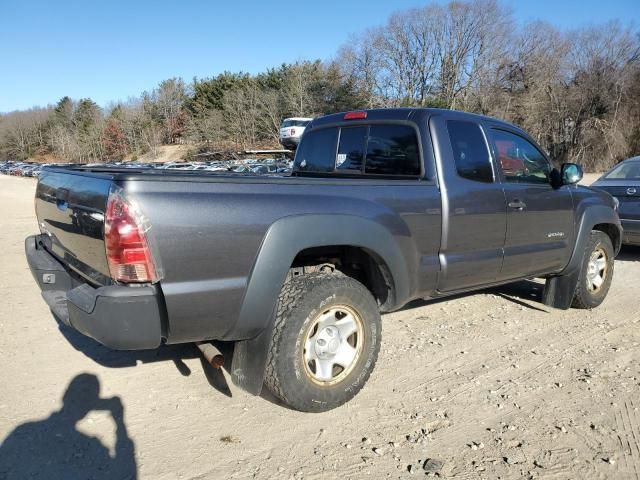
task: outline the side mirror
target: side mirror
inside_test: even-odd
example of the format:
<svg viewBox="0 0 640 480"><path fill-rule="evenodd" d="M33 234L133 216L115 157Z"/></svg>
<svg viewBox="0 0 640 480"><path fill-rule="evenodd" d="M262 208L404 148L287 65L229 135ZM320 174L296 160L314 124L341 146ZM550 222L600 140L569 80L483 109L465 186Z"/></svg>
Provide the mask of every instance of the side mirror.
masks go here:
<svg viewBox="0 0 640 480"><path fill-rule="evenodd" d="M581 181L583 177L583 172L582 167L576 164L570 163L564 163L561 168L561 173L562 183L565 185L572 185L577 183Z"/></svg>

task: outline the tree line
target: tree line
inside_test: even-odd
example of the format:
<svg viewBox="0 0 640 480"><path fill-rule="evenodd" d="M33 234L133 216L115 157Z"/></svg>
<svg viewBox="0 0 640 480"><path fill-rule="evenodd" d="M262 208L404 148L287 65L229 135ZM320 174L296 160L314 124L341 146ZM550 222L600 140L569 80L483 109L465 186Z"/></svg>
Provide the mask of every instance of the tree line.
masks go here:
<svg viewBox="0 0 640 480"><path fill-rule="evenodd" d="M408 106L450 108L490 115L518 124L530 133L557 162L575 161L594 171L606 169L625 157L640 153L640 34L632 27L616 21L567 31L539 21L520 26L508 7L496 0L466 0L411 9L393 14L385 24L353 35L330 61L298 61L255 74L225 72L212 78L194 79L188 83L179 78L168 79L138 97L102 108L90 99L62 98L54 105L0 115L0 157L24 159L46 154L69 161L84 162L137 157L148 152L154 157L162 144L189 144L195 151L213 151L276 145L281 119L291 116L311 117L333 112L365 108Z"/></svg>

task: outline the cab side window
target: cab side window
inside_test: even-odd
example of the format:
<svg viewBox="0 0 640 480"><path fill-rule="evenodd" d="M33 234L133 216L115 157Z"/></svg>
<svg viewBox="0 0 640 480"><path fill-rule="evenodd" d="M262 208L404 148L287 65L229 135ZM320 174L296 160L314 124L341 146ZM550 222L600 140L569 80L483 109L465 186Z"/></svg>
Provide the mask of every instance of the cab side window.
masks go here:
<svg viewBox="0 0 640 480"><path fill-rule="evenodd" d="M498 161L506 182L510 183L549 184L549 178L552 169L549 163L542 153L530 142L524 138L506 131L494 129L492 132L492 138Z"/></svg>
<svg viewBox="0 0 640 480"><path fill-rule="evenodd" d="M450 120L446 122L451 145L453 152L456 169L459 176L463 178L479 182L490 183L494 181L493 171L488 149L483 135L479 125L468 121Z"/></svg>

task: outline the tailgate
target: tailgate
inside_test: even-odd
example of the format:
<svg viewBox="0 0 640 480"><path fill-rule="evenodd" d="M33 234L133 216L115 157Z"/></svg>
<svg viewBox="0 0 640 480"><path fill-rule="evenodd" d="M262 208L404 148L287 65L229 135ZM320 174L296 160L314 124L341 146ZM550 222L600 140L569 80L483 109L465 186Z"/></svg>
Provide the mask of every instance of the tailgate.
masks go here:
<svg viewBox="0 0 640 480"><path fill-rule="evenodd" d="M49 239L44 246L64 263L83 276L97 284L104 285L111 283L103 238L104 228L104 215L112 180L104 177L98 177L70 171L54 170L43 172L40 176L36 191L35 205L38 222L41 232L47 234Z"/></svg>

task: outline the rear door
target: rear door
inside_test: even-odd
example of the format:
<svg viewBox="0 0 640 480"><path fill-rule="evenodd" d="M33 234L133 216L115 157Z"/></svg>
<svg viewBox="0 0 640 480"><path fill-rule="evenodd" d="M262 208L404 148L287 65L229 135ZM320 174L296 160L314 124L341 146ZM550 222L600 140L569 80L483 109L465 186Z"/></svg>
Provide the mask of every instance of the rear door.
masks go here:
<svg viewBox="0 0 640 480"><path fill-rule="evenodd" d="M510 131L500 128L490 128L489 132L501 177L507 205L507 227L504 251L504 262L499 276L500 280L505 280L556 271L566 266L572 252L574 233L574 222L573 201L569 186L554 188L550 184L551 164L538 147L515 131Z"/></svg>
<svg viewBox="0 0 640 480"><path fill-rule="evenodd" d="M468 288L496 281L502 264L506 227L506 206L504 194L494 171L487 139L480 124L463 117L437 115L431 118L430 124L438 166L443 202L442 218L443 222L440 255L441 271L438 283L438 290L444 292Z"/></svg>

